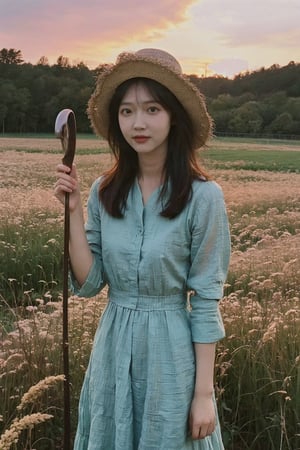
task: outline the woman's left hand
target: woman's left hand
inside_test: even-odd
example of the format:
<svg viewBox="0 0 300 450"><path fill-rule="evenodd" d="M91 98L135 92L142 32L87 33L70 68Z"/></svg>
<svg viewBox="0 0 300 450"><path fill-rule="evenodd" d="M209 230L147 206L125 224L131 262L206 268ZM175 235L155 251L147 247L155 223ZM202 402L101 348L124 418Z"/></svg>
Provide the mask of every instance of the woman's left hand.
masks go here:
<svg viewBox="0 0 300 450"><path fill-rule="evenodd" d="M193 440L197 440L202 439L212 434L215 428L216 422L216 418L214 405L211 393L208 395L195 395L191 405L190 412L189 423L191 435Z"/></svg>

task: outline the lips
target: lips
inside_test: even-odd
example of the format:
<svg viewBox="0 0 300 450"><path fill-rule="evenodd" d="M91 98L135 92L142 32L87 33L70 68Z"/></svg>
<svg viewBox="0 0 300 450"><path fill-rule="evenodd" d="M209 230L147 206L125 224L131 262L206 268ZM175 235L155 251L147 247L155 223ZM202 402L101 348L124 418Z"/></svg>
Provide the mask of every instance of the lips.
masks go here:
<svg viewBox="0 0 300 450"><path fill-rule="evenodd" d="M149 137L148 136L144 136L140 135L142 136L134 136L133 139L136 143L144 143L149 140Z"/></svg>

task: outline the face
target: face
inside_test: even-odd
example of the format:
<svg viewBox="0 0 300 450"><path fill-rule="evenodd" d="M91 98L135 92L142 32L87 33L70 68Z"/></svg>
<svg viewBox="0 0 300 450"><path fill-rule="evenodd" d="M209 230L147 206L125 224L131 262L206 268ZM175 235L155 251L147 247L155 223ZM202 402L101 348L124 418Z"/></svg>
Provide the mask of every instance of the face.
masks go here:
<svg viewBox="0 0 300 450"><path fill-rule="evenodd" d="M171 118L170 114L161 104L156 101L145 86L141 83L137 83L130 87L124 96L121 102L118 115L120 128L124 137L130 146L140 155L144 154L159 155L165 157L167 150L168 137L171 125Z"/></svg>

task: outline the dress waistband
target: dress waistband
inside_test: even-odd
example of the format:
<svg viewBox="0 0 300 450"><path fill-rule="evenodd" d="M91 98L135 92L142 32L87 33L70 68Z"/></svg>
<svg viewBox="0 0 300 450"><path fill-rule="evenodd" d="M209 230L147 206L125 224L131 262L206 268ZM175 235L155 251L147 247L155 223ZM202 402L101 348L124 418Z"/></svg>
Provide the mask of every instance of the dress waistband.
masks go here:
<svg viewBox="0 0 300 450"><path fill-rule="evenodd" d="M171 310L186 309L186 296L183 294L177 294L166 296L152 296L135 294L128 292L114 289L110 288L108 294L109 301L110 301L122 307L137 310L144 310L148 311L155 310Z"/></svg>

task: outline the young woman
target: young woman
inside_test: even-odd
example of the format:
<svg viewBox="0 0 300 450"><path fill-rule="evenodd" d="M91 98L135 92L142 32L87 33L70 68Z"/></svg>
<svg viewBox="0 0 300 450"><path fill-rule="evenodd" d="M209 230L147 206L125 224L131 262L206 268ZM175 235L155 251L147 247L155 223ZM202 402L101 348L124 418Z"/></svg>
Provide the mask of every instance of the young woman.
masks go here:
<svg viewBox="0 0 300 450"><path fill-rule="evenodd" d="M115 165L92 184L88 203L88 217L85 227L75 165L71 172L63 165L58 165L55 195L63 203L65 191L70 193L71 224L70 251L74 292L81 297L95 296L106 284L109 288L108 303L100 321L82 390L79 408L79 420L74 449L82 450L219 450L223 448L213 389L213 374L216 342L225 335L218 307L229 263L230 241L225 205L220 187L208 178L197 162L196 149L204 145L211 134L211 121L200 93L182 74L180 65L172 56L161 50L145 49L132 54L121 54L115 64L99 77L95 91L89 102L89 115L95 131L108 140L115 157Z"/></svg>

